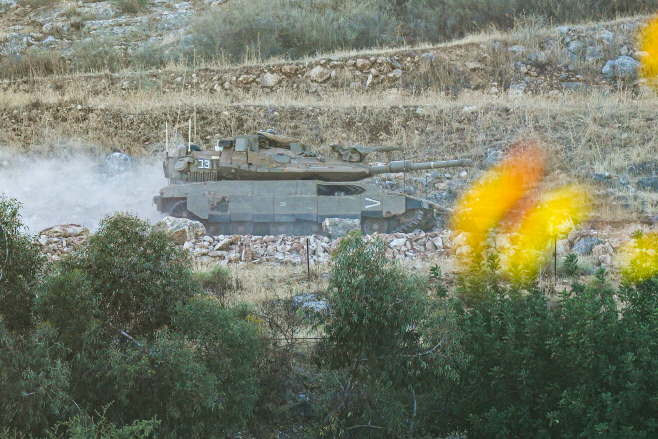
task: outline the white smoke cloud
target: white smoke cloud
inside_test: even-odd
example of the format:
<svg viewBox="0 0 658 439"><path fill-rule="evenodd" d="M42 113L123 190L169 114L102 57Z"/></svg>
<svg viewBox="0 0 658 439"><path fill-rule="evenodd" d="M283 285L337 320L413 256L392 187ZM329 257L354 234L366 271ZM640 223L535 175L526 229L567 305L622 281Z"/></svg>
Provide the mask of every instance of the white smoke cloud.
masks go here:
<svg viewBox="0 0 658 439"><path fill-rule="evenodd" d="M168 183L163 173L161 161L154 159L136 160L122 172L112 172L102 158L96 159L83 156L60 158L44 158L21 156L10 156L0 153L0 194L16 199L23 205L20 211L23 224L28 228L28 232L33 235L50 226L69 223L79 224L96 231L100 219L107 214L119 211L127 211L137 215L141 218L154 222L163 217L152 203L152 198Z"/></svg>

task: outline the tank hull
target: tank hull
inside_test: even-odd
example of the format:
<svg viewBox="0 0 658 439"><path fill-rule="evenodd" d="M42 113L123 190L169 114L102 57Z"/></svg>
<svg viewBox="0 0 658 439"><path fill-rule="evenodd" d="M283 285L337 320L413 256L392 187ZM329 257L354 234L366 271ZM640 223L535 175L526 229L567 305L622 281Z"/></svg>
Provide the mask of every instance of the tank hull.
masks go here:
<svg viewBox="0 0 658 439"><path fill-rule="evenodd" d="M192 183L172 184L160 190L160 195L153 198L159 212L172 216L185 217L201 221L213 234L251 234L262 235L273 234L304 235L322 232L322 222L328 218L358 219L365 233L411 232L416 229L430 230L435 224L434 207L429 201L380 188L371 184L359 182L329 182L318 180L299 180L295 181L212 181Z"/></svg>

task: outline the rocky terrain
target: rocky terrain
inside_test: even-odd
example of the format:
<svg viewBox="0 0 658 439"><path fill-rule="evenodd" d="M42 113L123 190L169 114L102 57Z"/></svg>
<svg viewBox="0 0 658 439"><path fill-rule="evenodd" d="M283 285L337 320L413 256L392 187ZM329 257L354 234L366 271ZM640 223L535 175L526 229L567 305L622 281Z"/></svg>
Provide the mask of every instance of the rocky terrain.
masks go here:
<svg viewBox="0 0 658 439"><path fill-rule="evenodd" d="M0 88L0 171L16 166L15 153L40 156L105 155L117 150L136 157L159 156L165 149L164 126L170 124L170 144L187 143L187 120L194 120L194 142L207 146L217 139L273 127L280 133L296 136L326 155L331 143L406 146L403 153L373 154L372 160L382 162L402 158L419 161L464 157L473 158L474 168L408 175L387 175L372 180L381 186L422 196L448 208L478 173L499 161L513 142L528 137L542 141L550 152L548 184L575 180L589 184L599 203L592 227L560 244L562 255L574 250L583 237L591 237L612 223L625 237L612 239L612 229L597 237L594 265L612 266L611 255L636 228L650 229L658 216L658 162L655 158L655 94L637 79L640 54L635 35L649 17L630 17L608 22L545 28L529 26L504 34L492 32L449 43L406 48L329 54L307 59L191 66L172 66L151 70L123 69L93 73L52 72L48 75L3 76ZM159 0L129 13L121 1L41 4L37 1L3 0L0 5L0 63L28 58L38 51L73 64L100 41L111 41L112 48L126 58L145 50L177 50L188 44L192 17L222 7L222 2L169 2ZM181 241L200 263L282 262L299 265L305 257L305 237L212 237L203 235ZM460 238L441 221L435 233L385 236L391 258L412 260L459 254ZM39 233L36 238L52 258L67 252L87 235L57 227ZM309 248L313 261L326 262L335 241L317 236Z"/></svg>
<svg viewBox="0 0 658 439"><path fill-rule="evenodd" d="M182 248L188 250L197 269L209 269L216 265L252 264L295 265L306 265L307 257L313 266L326 264L341 238L340 236L253 236L249 235L211 236L207 235L204 227L198 222L167 217L154 227L167 231ZM629 223L624 225L592 224L574 231L556 242L556 251L561 262L569 252L579 256L582 265L593 273L599 266L616 273L619 269L615 255L628 241L633 233L639 230L647 233L653 229L647 224ZM415 264L418 269L441 260L447 260L470 252L465 235L457 231L442 230L427 233L422 231L406 234L401 233L376 235L387 244L386 254L389 259ZM78 225L68 224L45 229L36 236L36 241L50 260L56 260L73 251L88 238L89 230ZM513 235L499 233L492 237L493 247L500 250L512 248ZM459 272L450 270L446 274L450 276Z"/></svg>

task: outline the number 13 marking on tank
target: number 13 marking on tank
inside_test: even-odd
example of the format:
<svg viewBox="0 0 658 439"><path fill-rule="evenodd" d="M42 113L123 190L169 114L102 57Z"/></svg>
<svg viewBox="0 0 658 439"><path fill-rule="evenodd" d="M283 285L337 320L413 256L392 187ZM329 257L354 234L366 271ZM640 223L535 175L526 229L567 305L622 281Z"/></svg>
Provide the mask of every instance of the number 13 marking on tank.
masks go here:
<svg viewBox="0 0 658 439"><path fill-rule="evenodd" d="M373 204L369 204L365 206L365 210L366 209L374 207L378 206L382 203L380 201L376 200L366 197L365 200L370 202Z"/></svg>
<svg viewBox="0 0 658 439"><path fill-rule="evenodd" d="M205 169L210 169L210 160L205 159L198 159L199 165L198 163L198 168Z"/></svg>

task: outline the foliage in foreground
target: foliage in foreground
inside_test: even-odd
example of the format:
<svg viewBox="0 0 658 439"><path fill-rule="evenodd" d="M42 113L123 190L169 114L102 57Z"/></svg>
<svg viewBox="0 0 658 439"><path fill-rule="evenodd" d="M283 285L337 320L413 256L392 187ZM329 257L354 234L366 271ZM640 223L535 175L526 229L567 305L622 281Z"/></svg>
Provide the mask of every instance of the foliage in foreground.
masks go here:
<svg viewBox="0 0 658 439"><path fill-rule="evenodd" d="M453 348L452 337L451 312L444 301L429 300L425 293L426 284L420 277L407 275L400 266L387 260L385 254L385 243L378 239L366 240L361 233L354 233L342 240L332 259L332 279L329 287L332 294L330 301L332 312L324 322L326 337L317 357L323 365L335 371L336 388L329 395L323 435L337 435L374 430L399 435L412 434L421 427L421 412L428 407L427 401L441 394L442 383L456 378L440 359L450 355Z"/></svg>
<svg viewBox="0 0 658 439"><path fill-rule="evenodd" d="M200 293L192 272L189 257L161 232L153 231L148 224L131 215L117 214L103 219L98 231L76 252L49 267L44 276L14 281L18 285L28 284L36 291L19 310L28 308L31 324L24 324L20 332L11 330L6 316L13 316L13 302L1 302L0 339L0 428L17 435L80 437L149 437L156 433L165 437L212 436L244 425L258 396L257 376L253 366L258 355L259 344L253 326L232 310L222 307L214 297ZM14 250L30 254L29 238L13 234L25 246ZM15 212L16 204L3 198L4 215ZM8 230L13 223L4 220L2 225ZM100 413L102 418L94 420L93 416Z"/></svg>
<svg viewBox="0 0 658 439"><path fill-rule="evenodd" d="M452 421L436 430L441 431L460 430L479 438L523 437L552 438L602 437L607 438L630 438L655 437L658 427L658 401L655 396L658 389L658 343L653 335L658 331L658 283L655 279L638 285L627 283L616 292L606 284L602 273L590 285L576 284L560 295L559 307L552 310L546 297L534 286L524 291L511 289L491 294L468 309L461 309L458 321L460 344L466 361L456 365L460 378L453 391Z"/></svg>
<svg viewBox="0 0 658 439"><path fill-rule="evenodd" d="M447 298L438 269L433 270L433 285L386 260L384 243L355 234L343 239L333 256L329 295L331 310L320 323L327 333L315 356L324 377L324 394L317 396L325 408L316 425L318 437L416 437L461 432L477 438L652 438L658 431L658 280L654 277L631 283L631 275L617 290L608 285L602 271L588 284L575 283L560 295L556 306L533 284L506 286L496 276L493 262L488 272L461 283L466 301ZM0 221L7 236L0 247L29 265L3 264L3 287L18 292L21 299L0 301L0 437L72 437L77 438L212 437L246 425L259 394L257 363L260 343L252 326L236 309L227 309L212 295L200 293L186 256L161 235L130 214L107 217L98 232L78 251L58 263L45 267L22 231L15 201L1 198ZM206 289L224 287L227 273L217 271L204 280ZM15 319L14 307L28 318ZM431 287L438 294L426 295Z"/></svg>

